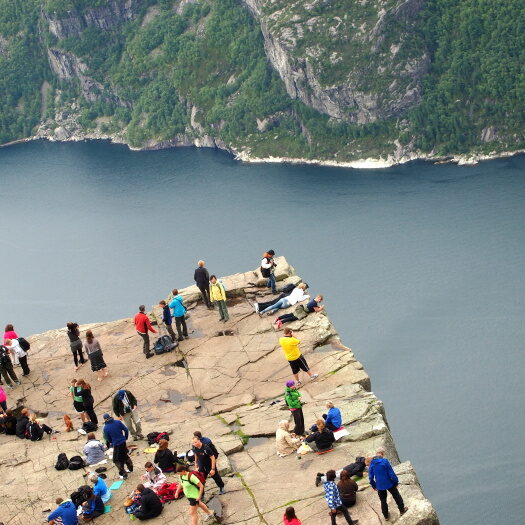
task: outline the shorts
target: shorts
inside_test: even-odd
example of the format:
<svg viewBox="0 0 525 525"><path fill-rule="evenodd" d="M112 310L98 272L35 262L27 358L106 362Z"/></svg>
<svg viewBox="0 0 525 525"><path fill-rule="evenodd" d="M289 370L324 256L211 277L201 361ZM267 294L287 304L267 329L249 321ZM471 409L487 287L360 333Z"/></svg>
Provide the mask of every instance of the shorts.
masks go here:
<svg viewBox="0 0 525 525"><path fill-rule="evenodd" d="M83 413L85 412L85 408L83 402L75 401L73 401L73 405L76 412L77 413Z"/></svg>
<svg viewBox="0 0 525 525"><path fill-rule="evenodd" d="M187 498L189 502L189 505L192 506L198 506L198 501L194 498Z"/></svg>
<svg viewBox="0 0 525 525"><path fill-rule="evenodd" d="M302 355L297 359L289 362L293 374L297 374L301 370L308 372L309 368L307 363L304 357Z"/></svg>

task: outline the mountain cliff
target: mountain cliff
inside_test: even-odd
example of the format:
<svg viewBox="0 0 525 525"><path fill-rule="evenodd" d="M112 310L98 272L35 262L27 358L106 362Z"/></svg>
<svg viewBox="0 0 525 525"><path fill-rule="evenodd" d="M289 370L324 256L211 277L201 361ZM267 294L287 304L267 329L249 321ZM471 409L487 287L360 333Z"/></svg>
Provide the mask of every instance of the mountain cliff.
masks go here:
<svg viewBox="0 0 525 525"><path fill-rule="evenodd" d="M399 159L462 154L490 154L524 148L525 94L522 65L525 52L525 10L519 0L509 0L503 5L496 0L305 0L28 0L22 3L0 0L0 94L0 143L33 136L55 139L109 138L141 149L187 145L219 147L245 158L283 157L344 162L369 157Z"/></svg>

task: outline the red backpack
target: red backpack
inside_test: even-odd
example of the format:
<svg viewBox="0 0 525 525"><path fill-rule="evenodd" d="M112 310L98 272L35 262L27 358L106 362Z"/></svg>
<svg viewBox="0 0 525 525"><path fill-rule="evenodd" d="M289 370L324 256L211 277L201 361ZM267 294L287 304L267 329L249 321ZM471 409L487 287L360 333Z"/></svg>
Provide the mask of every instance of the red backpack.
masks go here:
<svg viewBox="0 0 525 525"><path fill-rule="evenodd" d="M175 495L179 485L178 483L165 483L157 490L157 494L160 500L163 504L169 501L175 500L176 499ZM178 498L183 497L182 490Z"/></svg>
<svg viewBox="0 0 525 525"><path fill-rule="evenodd" d="M199 486L190 480L192 479L190 479L192 475L195 475L203 485L205 485L206 479L203 473L199 471L190 471L185 481L187 481L191 484L197 487Z"/></svg>

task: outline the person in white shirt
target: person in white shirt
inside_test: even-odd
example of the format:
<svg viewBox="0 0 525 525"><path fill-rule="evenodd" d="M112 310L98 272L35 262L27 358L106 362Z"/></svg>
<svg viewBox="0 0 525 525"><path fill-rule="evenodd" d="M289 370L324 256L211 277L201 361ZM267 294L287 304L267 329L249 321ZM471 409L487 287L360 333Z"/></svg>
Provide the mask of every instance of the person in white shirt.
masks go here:
<svg viewBox="0 0 525 525"><path fill-rule="evenodd" d="M309 299L310 296L304 293L307 287L306 283L300 283L288 296L281 299L272 305L261 311L260 314L266 313L271 316L276 310L287 308L305 300Z"/></svg>
<svg viewBox="0 0 525 525"><path fill-rule="evenodd" d="M276 281L274 273L274 269L276 264L273 258L275 254L274 250L270 250L264 253L260 268L261 274L263 277L268 279L267 283L267 287L272 289L272 293L275 294L277 293L276 285Z"/></svg>
<svg viewBox="0 0 525 525"><path fill-rule="evenodd" d="M21 365L23 372L23 376L29 375L30 369L27 363L27 353L21 347L18 339L6 339L5 344L6 347L10 352L13 357L13 365L18 363Z"/></svg>

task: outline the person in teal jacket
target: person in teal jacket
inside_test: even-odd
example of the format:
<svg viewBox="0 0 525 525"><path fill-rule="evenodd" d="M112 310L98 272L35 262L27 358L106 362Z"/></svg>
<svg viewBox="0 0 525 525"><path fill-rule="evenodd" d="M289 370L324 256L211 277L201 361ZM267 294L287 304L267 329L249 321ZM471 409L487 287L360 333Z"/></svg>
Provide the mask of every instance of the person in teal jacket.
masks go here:
<svg viewBox="0 0 525 525"><path fill-rule="evenodd" d="M303 435L305 430L303 413L302 408L302 404L300 400L301 394L296 387L295 381L291 380L286 382L285 401L293 416L295 427L293 432L298 436Z"/></svg>
<svg viewBox="0 0 525 525"><path fill-rule="evenodd" d="M405 506L402 498L397 488L399 481L389 461L384 456L385 452L384 448L378 448L376 452L376 456L372 458L368 469L370 485L377 491L380 499L382 512L385 520L389 520L389 512L387 500L387 490L392 495L402 516L408 510Z"/></svg>
<svg viewBox="0 0 525 525"><path fill-rule="evenodd" d="M169 304L169 307L172 309L176 324L176 328L178 333L178 341L184 340L184 337L188 337L188 332L185 319L186 308L183 304L183 297L179 294L177 289L173 289L172 292L173 298Z"/></svg>

